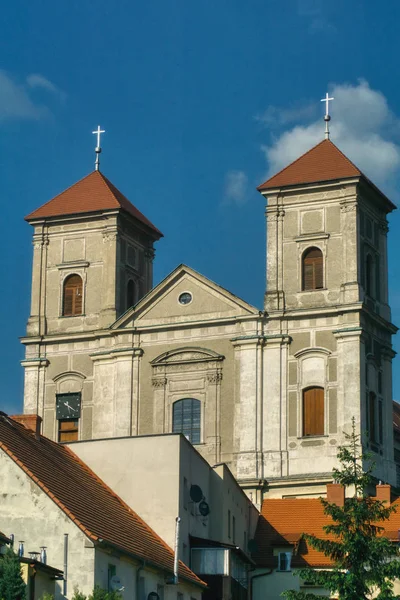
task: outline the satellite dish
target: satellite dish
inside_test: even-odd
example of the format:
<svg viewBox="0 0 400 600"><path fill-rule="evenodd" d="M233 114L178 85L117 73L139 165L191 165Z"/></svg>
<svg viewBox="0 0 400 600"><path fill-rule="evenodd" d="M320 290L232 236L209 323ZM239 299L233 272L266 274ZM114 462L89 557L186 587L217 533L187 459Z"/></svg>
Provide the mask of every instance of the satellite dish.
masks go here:
<svg viewBox="0 0 400 600"><path fill-rule="evenodd" d="M123 586L121 581L119 577L115 575L111 577L110 582L110 586L112 591L122 591L124 590L124 586Z"/></svg>
<svg viewBox="0 0 400 600"><path fill-rule="evenodd" d="M203 498L203 493L201 489L198 485L191 485L190 490L190 497L192 501L196 503L200 502Z"/></svg>
<svg viewBox="0 0 400 600"><path fill-rule="evenodd" d="M248 544L248 549L250 553L256 553L258 549L258 546L256 541L254 540L256 539L249 539Z"/></svg>
<svg viewBox="0 0 400 600"><path fill-rule="evenodd" d="M208 516L210 509L208 503L203 500L199 503L199 510L200 514L204 517Z"/></svg>

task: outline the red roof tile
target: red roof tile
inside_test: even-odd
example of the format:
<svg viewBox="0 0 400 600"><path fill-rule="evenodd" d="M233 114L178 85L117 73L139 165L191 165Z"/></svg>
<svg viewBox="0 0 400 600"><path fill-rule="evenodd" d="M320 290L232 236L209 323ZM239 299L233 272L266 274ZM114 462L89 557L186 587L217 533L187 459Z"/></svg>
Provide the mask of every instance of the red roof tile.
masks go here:
<svg viewBox="0 0 400 600"><path fill-rule="evenodd" d="M108 210L122 209L147 226L155 233L157 238L164 236L107 178L99 171L94 171L25 217L27 221L51 217L94 212Z"/></svg>
<svg viewBox="0 0 400 600"><path fill-rule="evenodd" d="M324 140L318 144L257 188L259 191L290 186L300 184L311 183L357 177L364 175L330 140Z"/></svg>
<svg viewBox="0 0 400 600"><path fill-rule="evenodd" d="M328 567L332 565L332 561L321 552L314 549L305 541L300 542L303 533L311 534L322 539L336 539L331 535L327 535L322 527L332 522L332 519L324 513L323 506L318 498L294 498L292 499L264 499L255 535L255 539L257 546L257 552L253 554L254 560L261 566L277 567L277 559L273 553L275 548L290 546L296 546L300 543L299 552L293 554L292 563L293 567ZM400 528L400 498L393 503L397 509L386 522L377 524L385 528L384 534L392 541L397 541Z"/></svg>
<svg viewBox="0 0 400 600"><path fill-rule="evenodd" d="M121 551L147 561L173 575L174 553L168 545L117 495L83 462L67 447L56 443L43 436L36 437L35 433L0 412L0 446L21 468L60 508L88 537L94 541L117 548ZM179 576L198 585L206 585L180 560Z"/></svg>

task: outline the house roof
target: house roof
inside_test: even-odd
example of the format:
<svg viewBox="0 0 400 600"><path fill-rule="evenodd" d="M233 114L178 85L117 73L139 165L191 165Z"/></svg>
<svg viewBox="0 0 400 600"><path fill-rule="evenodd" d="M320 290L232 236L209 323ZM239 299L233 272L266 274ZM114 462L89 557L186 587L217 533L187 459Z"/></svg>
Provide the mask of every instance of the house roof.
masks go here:
<svg viewBox="0 0 400 600"><path fill-rule="evenodd" d="M288 499L264 499L255 535L255 540L257 547L257 551L253 553L253 557L258 565L272 567L276 566L276 557L274 557L274 549L297 548L299 552L293 552L292 567L328 567L333 565L332 561L322 553L312 548L302 537L303 533L311 534L322 539L336 539L330 535L326 534L323 528L327 524L332 523L332 519L324 513L323 506L319 498L292 498ZM397 511L392 513L389 519L383 523L384 527L384 534L392 541L398 542L398 532L400 528L400 498L394 502Z"/></svg>
<svg viewBox="0 0 400 600"><path fill-rule="evenodd" d="M4 533L0 531L0 544L9 544L11 541Z"/></svg>
<svg viewBox="0 0 400 600"><path fill-rule="evenodd" d="M142 559L173 575L174 554L171 548L116 494L68 447L54 442L43 436L36 436L34 432L0 412L0 448L27 474L94 543L115 548L124 553ZM201 586L206 585L180 560L179 567L179 577Z"/></svg>
<svg viewBox="0 0 400 600"><path fill-rule="evenodd" d="M310 533L324 539L328 538L322 527L331 520L324 514L322 504L318 498L309 498L303 499L291 498L289 499L264 499L255 535L257 550L252 556L260 566L275 566L274 548L280 548L296 546L300 541L303 533ZM315 550L308 545L306 554L294 553L292 560L292 565L297 567L312 566L328 567L333 563L322 553Z"/></svg>
<svg viewBox="0 0 400 600"><path fill-rule="evenodd" d="M25 217L28 222L38 219L76 214L88 213L109 210L122 209L152 230L158 240L163 235L128 199L99 171L94 171Z"/></svg>
<svg viewBox="0 0 400 600"><path fill-rule="evenodd" d="M329 140L324 140L307 152L265 182L257 188L260 191L275 188L279 188L293 185L326 181L362 176L362 172L340 151L338 147Z"/></svg>

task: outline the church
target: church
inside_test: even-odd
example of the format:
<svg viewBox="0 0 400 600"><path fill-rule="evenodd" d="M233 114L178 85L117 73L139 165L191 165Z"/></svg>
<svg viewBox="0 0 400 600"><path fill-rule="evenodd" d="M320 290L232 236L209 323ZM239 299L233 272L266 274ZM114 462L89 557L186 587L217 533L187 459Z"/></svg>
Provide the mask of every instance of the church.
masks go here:
<svg viewBox="0 0 400 600"><path fill-rule="evenodd" d="M331 482L338 446L344 443L353 417L364 444L374 455L376 479L396 486L396 464L394 457L391 336L398 330L392 323L388 301L387 216L396 207L340 150L328 137L257 188L266 203L266 282L264 298L256 308L186 265L181 264L153 288L154 245L162 236L162 223L152 224L98 168L25 218L33 228L33 259L31 305L26 334L22 339L25 349L24 412L38 414L43 420L43 434L54 441L66 442L182 432L210 465L226 463L243 489L257 506L266 498L316 497L325 493L327 483Z"/></svg>

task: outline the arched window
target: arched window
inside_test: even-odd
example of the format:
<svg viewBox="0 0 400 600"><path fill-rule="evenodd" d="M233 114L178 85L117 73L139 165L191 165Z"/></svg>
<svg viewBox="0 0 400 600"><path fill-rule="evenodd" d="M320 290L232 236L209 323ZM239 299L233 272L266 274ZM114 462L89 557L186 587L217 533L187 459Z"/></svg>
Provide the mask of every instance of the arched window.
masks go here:
<svg viewBox="0 0 400 600"><path fill-rule="evenodd" d="M133 280L129 280L127 286L126 304L126 308L129 308L134 305L135 301L135 285Z"/></svg>
<svg viewBox="0 0 400 600"><path fill-rule="evenodd" d="M183 433L189 440L193 444L199 444L201 440L200 422L201 412L201 405L200 401L192 398L187 398L175 402L173 405L173 433Z"/></svg>
<svg viewBox="0 0 400 600"><path fill-rule="evenodd" d="M305 291L310 290L323 289L323 255L320 249L315 247L313 247L306 250L303 255L302 264L302 289Z"/></svg>
<svg viewBox="0 0 400 600"><path fill-rule="evenodd" d="M309 436L324 435L324 389L319 387L312 387L314 388L309 388L303 391L303 436Z"/></svg>
<svg viewBox="0 0 400 600"><path fill-rule="evenodd" d="M63 293L63 316L82 315L82 280L80 276L75 274L67 277L64 282Z"/></svg>

